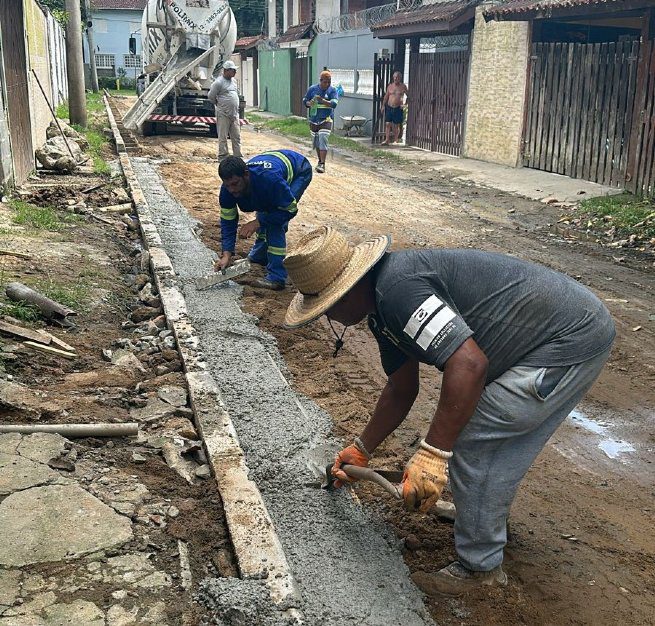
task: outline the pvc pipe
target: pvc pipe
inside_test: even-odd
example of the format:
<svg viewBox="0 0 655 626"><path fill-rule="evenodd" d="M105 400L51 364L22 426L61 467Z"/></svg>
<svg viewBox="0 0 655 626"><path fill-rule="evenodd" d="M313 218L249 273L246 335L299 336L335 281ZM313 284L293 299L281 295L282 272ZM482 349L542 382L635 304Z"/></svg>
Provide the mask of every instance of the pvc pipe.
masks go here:
<svg viewBox="0 0 655 626"><path fill-rule="evenodd" d="M30 434L39 432L59 434L66 437L76 438L89 437L116 437L133 436L138 434L138 423L123 423L119 424L109 423L99 423L95 424L24 424L14 425L0 424L0 434L5 433L11 433Z"/></svg>

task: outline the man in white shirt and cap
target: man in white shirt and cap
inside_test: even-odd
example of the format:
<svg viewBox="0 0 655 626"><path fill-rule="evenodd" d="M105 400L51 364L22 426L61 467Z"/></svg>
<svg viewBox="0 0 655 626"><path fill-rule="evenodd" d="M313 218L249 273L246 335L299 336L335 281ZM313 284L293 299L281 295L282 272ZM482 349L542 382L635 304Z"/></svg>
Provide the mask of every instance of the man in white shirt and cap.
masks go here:
<svg viewBox="0 0 655 626"><path fill-rule="evenodd" d="M229 156L228 145L228 135L231 140L233 156L242 157L241 147L239 114L239 97L238 88L234 78L236 74L236 66L232 61L228 60L223 63L223 72L212 84L208 94L208 100L215 105L218 142L218 162Z"/></svg>

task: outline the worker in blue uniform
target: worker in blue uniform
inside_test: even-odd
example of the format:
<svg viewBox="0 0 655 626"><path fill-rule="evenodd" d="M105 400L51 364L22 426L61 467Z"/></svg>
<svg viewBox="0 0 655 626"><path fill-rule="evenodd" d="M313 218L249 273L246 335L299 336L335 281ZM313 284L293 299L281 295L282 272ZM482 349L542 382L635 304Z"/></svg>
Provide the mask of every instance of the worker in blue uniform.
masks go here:
<svg viewBox="0 0 655 626"><path fill-rule="evenodd" d="M284 289L287 276L283 263L286 253L286 234L289 222L297 213L297 204L312 179L312 166L304 156L292 150L281 149L263 153L252 158L247 163L238 157L227 157L219 164L219 173L222 183L219 195L222 253L216 264L216 270L222 270L229 266L234 255L239 216L237 208L244 212L256 212L256 219L242 225L239 231L240 238L248 238L257 233L256 241L248 256L251 262L266 266L267 272L265 278L257 281L257 286L277 291Z"/></svg>

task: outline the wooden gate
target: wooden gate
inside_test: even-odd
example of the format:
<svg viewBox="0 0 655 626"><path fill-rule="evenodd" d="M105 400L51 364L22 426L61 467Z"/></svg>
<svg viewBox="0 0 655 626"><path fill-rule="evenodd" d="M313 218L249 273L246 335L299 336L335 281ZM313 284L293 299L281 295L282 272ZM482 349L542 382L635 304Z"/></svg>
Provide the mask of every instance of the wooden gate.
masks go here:
<svg viewBox="0 0 655 626"><path fill-rule="evenodd" d="M8 118L15 183L20 184L26 180L29 174L34 168L34 151L32 146L26 52L23 19L23 3L12 0L0 0L0 27L2 31L2 51L5 73Z"/></svg>
<svg viewBox="0 0 655 626"><path fill-rule="evenodd" d="M630 42L591 44L559 43L538 43L533 45L529 73L528 108L524 141L523 164L529 167L614 186L623 186L628 178L628 147L632 130L640 43Z"/></svg>
<svg viewBox="0 0 655 626"><path fill-rule="evenodd" d="M655 196L655 42L651 40L642 44L640 53L632 132L630 141L626 179L626 188L634 193Z"/></svg>
<svg viewBox="0 0 655 626"><path fill-rule="evenodd" d="M433 151L458 156L462 152L464 121L466 108L469 61L469 48L465 50L429 53L410 53L410 100L408 108L407 129L407 144Z"/></svg>
<svg viewBox="0 0 655 626"><path fill-rule="evenodd" d="M302 57L292 57L292 61L291 76L292 80L291 85L291 100L290 107L293 114L302 117L307 117L307 109L303 104L302 100L306 93L308 88L308 56Z"/></svg>
<svg viewBox="0 0 655 626"><path fill-rule="evenodd" d="M383 141L385 137L385 131L384 114L380 109L387 87L392 81L392 76L394 69L394 55L392 54L381 56L375 53L374 58L373 91L372 132L372 143L379 143Z"/></svg>

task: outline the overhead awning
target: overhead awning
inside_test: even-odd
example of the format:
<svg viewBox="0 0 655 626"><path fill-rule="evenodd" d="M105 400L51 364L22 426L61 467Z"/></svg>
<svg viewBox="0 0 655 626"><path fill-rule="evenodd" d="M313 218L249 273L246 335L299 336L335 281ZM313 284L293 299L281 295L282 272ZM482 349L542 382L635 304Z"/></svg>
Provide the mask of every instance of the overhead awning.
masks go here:
<svg viewBox="0 0 655 626"><path fill-rule="evenodd" d="M370 26L374 36L378 38L411 37L429 36L438 33L450 33L458 30L475 16L475 9L481 0L447 0L424 5L416 9L397 11L389 20Z"/></svg>
<svg viewBox="0 0 655 626"><path fill-rule="evenodd" d="M613 13L653 7L653 0L507 0L506 2L490 7L484 11L485 20L508 21L525 21L535 19L542 19L577 16L599 16L605 13Z"/></svg>

